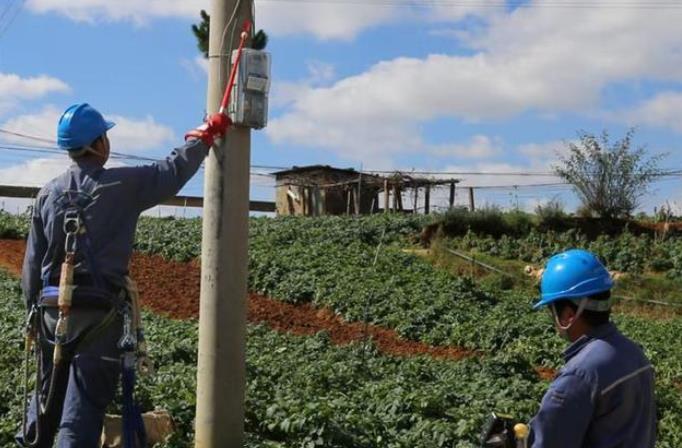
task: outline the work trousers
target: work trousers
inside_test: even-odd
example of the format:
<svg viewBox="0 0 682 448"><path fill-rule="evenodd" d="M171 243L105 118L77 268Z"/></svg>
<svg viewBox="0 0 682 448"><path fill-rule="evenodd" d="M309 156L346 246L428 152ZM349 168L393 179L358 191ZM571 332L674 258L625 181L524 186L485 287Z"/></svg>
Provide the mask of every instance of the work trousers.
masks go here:
<svg viewBox="0 0 682 448"><path fill-rule="evenodd" d="M52 448L57 433L57 448L99 448L105 410L114 397L120 376L120 351L117 346L122 333L122 322L118 313L115 320L101 331L78 346L75 351L65 352L72 355L69 364L64 363L57 373L57 380L52 405L40 419L40 440L37 448ZM46 309L43 318L46 331L45 337L39 342L42 352L42 375L44 379L41 392L44 401L48 393L49 379L53 370L54 331L58 314L56 309ZM69 338L77 334L82 334L100 323L108 312L101 310L72 309L70 319ZM35 437L37 413L37 401L34 395L31 399L27 417L28 439L32 441ZM16 438L19 445L25 446L21 429Z"/></svg>

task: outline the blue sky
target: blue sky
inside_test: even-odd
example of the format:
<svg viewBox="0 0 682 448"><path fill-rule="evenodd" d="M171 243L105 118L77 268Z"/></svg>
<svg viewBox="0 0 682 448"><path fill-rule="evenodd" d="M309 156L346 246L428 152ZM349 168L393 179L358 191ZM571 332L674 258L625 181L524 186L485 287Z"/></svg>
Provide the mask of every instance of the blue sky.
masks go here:
<svg viewBox="0 0 682 448"><path fill-rule="evenodd" d="M566 143L581 129L597 133L606 128L614 137L622 136L629 126L637 126L636 143L647 146L652 153L668 152L665 167L682 169L682 36L679 32L682 8L660 2L648 8L645 2L570 2L575 7L561 7L558 0L532 0L517 8L483 0L426 2L399 0L372 2L258 0L256 4L257 25L270 33L269 51L273 54L273 82L269 128L253 133L252 164L286 166L318 163L369 169L405 169L466 172L546 172ZM0 128L53 139L57 117L70 103L87 101L120 123L111 134L113 150L150 157L162 157L203 117L207 77L190 28L207 1L4 0L0 5ZM0 183L41 185L67 165L66 159L42 154L0 150ZM577 201L567 188L481 189L477 201L532 209L537 203L558 197L571 209ZM667 201L682 214L680 177L655 184L641 206L647 212ZM558 179L539 177L460 175L462 186L479 186L551 183ZM253 177L252 198L273 199L273 179ZM200 196L203 182L201 171L182 192ZM37 144L0 133L0 144Z"/></svg>

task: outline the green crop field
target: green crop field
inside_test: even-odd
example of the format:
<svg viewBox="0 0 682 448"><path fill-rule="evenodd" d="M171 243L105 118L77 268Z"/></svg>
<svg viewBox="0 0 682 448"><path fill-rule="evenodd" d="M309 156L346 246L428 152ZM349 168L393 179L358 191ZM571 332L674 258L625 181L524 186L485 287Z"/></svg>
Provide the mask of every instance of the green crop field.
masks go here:
<svg viewBox="0 0 682 448"><path fill-rule="evenodd" d="M372 343L335 346L326 333L305 337L276 332L263 325L249 325L247 339L247 378L246 413L247 447L475 447L481 426L490 411L497 410L527 420L533 415L548 383L536 374L537 367L559 368L564 342L555 334L547 313L533 313L530 308L535 295L531 282L521 280L503 288L498 281L481 281L475 276L457 274L431 258L404 251L414 249L420 229L431 220L423 217L377 216L362 218L252 218L250 224L249 289L292 304L309 303L335 311L349 321L365 321L396 330L403 338L434 344L470 348L478 354L458 361L435 360L427 357L396 357L383 354ZM682 250L682 240L643 241L629 234L588 241L578 235L531 232L517 240L479 236L470 233L443 240L438 244L488 256L487 260L501 263L540 262L553 252L574 245L589 246L619 270L637 274L655 274L675 284ZM140 382L138 394L145 408L164 407L177 419L179 430L167 447L188 447L192 438L197 334L197 321L175 321L150 314L146 316L148 337L157 374ZM657 319L625 308L613 317L623 332L640 342L656 368L659 423L659 448L679 448L682 443L682 318L679 314ZM17 280L3 273L0 277L0 338L5 349L0 355L0 446L9 446L19 420L22 344L20 332L23 312ZM136 249L187 262L199 255L201 221L145 218L139 224ZM0 216L0 236L23 237L26 231L23 220ZM372 262L381 242L376 267Z"/></svg>

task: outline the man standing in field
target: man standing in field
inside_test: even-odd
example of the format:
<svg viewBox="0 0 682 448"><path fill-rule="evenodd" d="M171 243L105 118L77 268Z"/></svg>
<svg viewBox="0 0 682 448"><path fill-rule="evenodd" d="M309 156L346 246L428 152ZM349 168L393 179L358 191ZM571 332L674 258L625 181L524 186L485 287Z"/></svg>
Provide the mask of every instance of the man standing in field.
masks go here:
<svg viewBox="0 0 682 448"><path fill-rule="evenodd" d="M530 422L532 448L653 448L656 440L656 414L654 398L654 373L651 365L639 346L620 333L610 319L612 279L607 270L592 253L582 250L570 250L552 257L548 262L541 278L541 298L534 308L549 307L556 330L572 344L563 352L566 363L554 380L543 398L539 412Z"/></svg>
<svg viewBox="0 0 682 448"><path fill-rule="evenodd" d="M41 189L35 203L22 274L22 286L27 306L33 317L40 370L37 392L31 400L26 423L16 438L21 446L52 447L56 433L58 448L98 448L105 409L113 399L121 372L123 346L135 344L135 334L131 334L130 300L128 270L138 218L143 211L175 195L198 170L215 138L224 135L230 123L222 113L208 117L207 123L186 135L186 144L172 151L166 159L146 166L103 168L111 153L107 133L114 125L87 103L70 106L58 121L58 144L74 162L68 170ZM64 266L69 266L72 274L66 275ZM62 306L68 296L69 307Z"/></svg>

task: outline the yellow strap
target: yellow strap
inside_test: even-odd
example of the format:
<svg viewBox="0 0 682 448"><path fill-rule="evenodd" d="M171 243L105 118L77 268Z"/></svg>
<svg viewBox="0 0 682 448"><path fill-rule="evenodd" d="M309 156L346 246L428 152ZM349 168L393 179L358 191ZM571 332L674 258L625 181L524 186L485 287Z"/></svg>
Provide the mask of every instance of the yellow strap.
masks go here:
<svg viewBox="0 0 682 448"><path fill-rule="evenodd" d="M124 277L126 283L125 287L131 302L133 333L139 336L144 333L144 329L141 317L141 310L139 292L136 282L129 276ZM153 366L148 356L146 342L138 337L137 357L138 361L138 371L142 374L153 374Z"/></svg>

